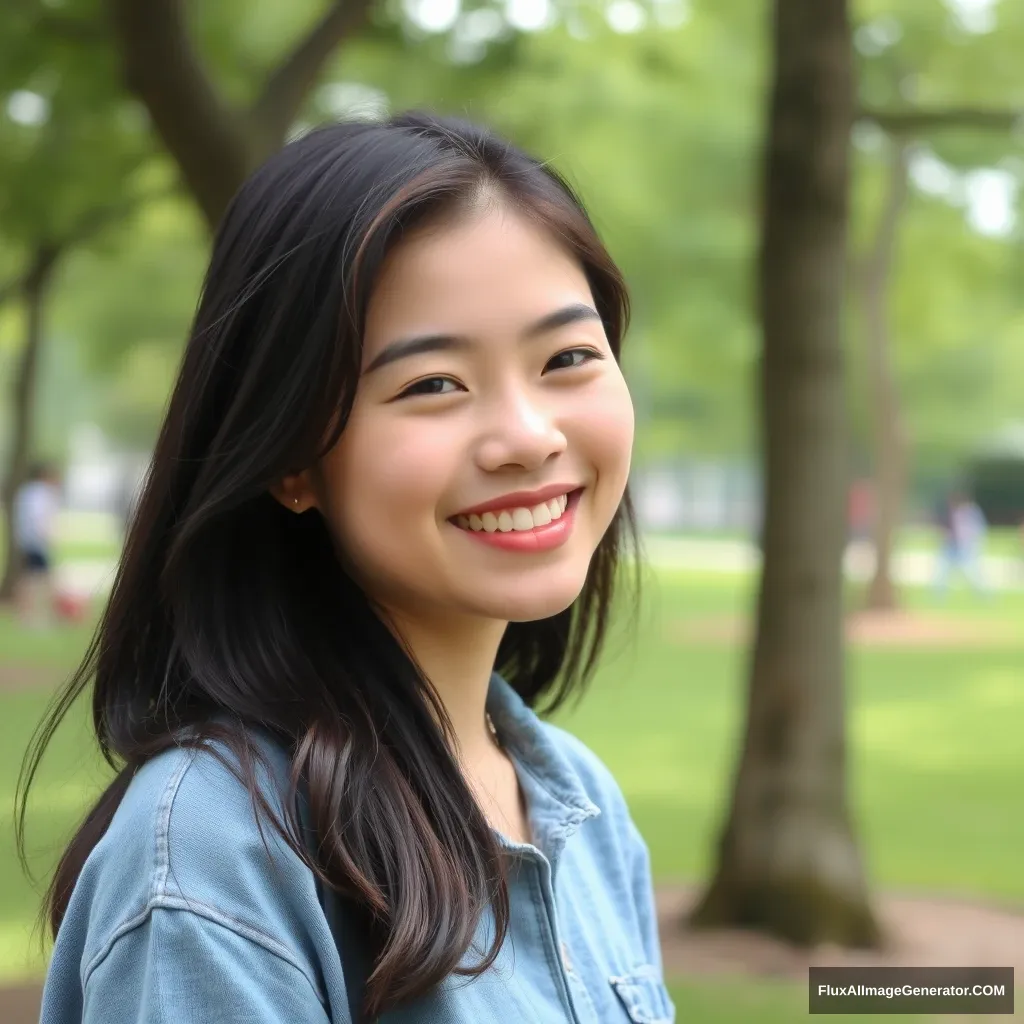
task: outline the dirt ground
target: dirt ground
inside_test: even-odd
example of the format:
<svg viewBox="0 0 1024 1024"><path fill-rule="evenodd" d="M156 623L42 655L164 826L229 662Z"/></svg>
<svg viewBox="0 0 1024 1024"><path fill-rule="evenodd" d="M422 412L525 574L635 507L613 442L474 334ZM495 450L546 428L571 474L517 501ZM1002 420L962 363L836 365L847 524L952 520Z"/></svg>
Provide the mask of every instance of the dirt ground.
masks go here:
<svg viewBox="0 0 1024 1024"><path fill-rule="evenodd" d="M1020 911L947 898L927 898L885 894L876 900L876 911L888 939L886 948L873 954L826 947L805 951L763 936L739 931L693 932L682 923L698 892L694 887L669 885L658 889L657 897L665 973L670 978L718 976L725 985L732 976L757 976L804 981L809 966L1013 966L1016 978L1024 977L1024 907ZM37 1024L41 989L36 983L0 989L0 1020L5 1024Z"/></svg>
<svg viewBox="0 0 1024 1024"><path fill-rule="evenodd" d="M40 1000L41 990L38 984L24 984L19 986L0 987L0 1020L7 1024L38 1024L40 1009Z"/></svg>

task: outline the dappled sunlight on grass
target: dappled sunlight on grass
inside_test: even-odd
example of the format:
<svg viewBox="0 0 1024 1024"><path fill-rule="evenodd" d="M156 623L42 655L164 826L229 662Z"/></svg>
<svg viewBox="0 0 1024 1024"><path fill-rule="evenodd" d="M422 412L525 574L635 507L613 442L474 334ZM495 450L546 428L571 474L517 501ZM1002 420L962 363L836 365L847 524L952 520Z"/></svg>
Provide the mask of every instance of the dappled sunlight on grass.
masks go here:
<svg viewBox="0 0 1024 1024"><path fill-rule="evenodd" d="M963 771L989 768L1022 769L1021 740L1018 727L1024 719L1024 679L1016 679L1006 667L977 671L958 679L955 686L936 693L923 682L916 697L858 707L853 715L852 730L854 743L868 762L881 757L918 770L948 771L951 767Z"/></svg>
<svg viewBox="0 0 1024 1024"><path fill-rule="evenodd" d="M681 763L678 753L679 743L678 737L662 735L648 737L642 745L633 746L616 757L615 775L621 787L635 799L670 799L675 805L704 806L715 794L717 787L707 774L694 771L692 764Z"/></svg>

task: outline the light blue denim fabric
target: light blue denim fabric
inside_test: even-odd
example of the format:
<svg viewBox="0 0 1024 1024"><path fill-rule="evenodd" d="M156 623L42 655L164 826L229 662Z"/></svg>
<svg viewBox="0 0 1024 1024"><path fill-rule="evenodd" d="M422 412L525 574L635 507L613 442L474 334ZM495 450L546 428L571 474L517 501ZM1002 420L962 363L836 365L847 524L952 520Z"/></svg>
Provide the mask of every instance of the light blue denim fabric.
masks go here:
<svg viewBox="0 0 1024 1024"><path fill-rule="evenodd" d="M340 949L346 949L337 901L324 895L313 874L269 828L258 829L248 792L210 753L174 749L149 762L132 781L110 827L85 864L58 935L44 991L41 1024L350 1024L347 978L357 974L350 956L343 968ZM580 741L537 717L504 681L494 676L487 706L516 767L526 798L535 846L502 841L510 862L511 929L494 966L477 979L451 976L427 997L380 1018L386 1024L671 1024L675 1012L663 983L648 854L612 775ZM286 752L274 747L274 770L287 771ZM479 938L484 940L492 918L485 915Z"/></svg>

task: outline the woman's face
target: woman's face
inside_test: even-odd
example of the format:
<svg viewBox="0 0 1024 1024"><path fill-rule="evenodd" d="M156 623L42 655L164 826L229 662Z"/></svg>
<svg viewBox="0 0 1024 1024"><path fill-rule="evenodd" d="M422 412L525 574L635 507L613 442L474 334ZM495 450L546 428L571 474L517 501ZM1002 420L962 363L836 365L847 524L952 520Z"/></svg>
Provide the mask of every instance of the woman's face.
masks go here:
<svg viewBox="0 0 1024 1024"><path fill-rule="evenodd" d="M368 309L361 380L347 427L317 473L316 500L358 581L371 598L395 614L428 618L464 616L506 621L536 620L565 610L582 590L592 555L620 503L627 480L633 434L633 410L625 382L611 351L582 268L540 228L508 211L490 207L449 226L415 233L395 250L383 268Z"/></svg>

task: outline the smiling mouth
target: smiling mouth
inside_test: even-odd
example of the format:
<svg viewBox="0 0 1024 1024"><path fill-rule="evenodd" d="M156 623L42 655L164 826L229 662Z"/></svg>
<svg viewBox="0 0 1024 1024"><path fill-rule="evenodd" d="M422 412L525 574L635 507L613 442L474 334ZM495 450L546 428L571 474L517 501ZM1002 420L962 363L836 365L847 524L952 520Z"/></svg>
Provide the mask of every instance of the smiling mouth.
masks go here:
<svg viewBox="0 0 1024 1024"><path fill-rule="evenodd" d="M473 533L526 533L545 528L561 520L569 505L582 492L581 488L555 497L531 507L514 507L475 514L453 516L450 521L459 528Z"/></svg>

